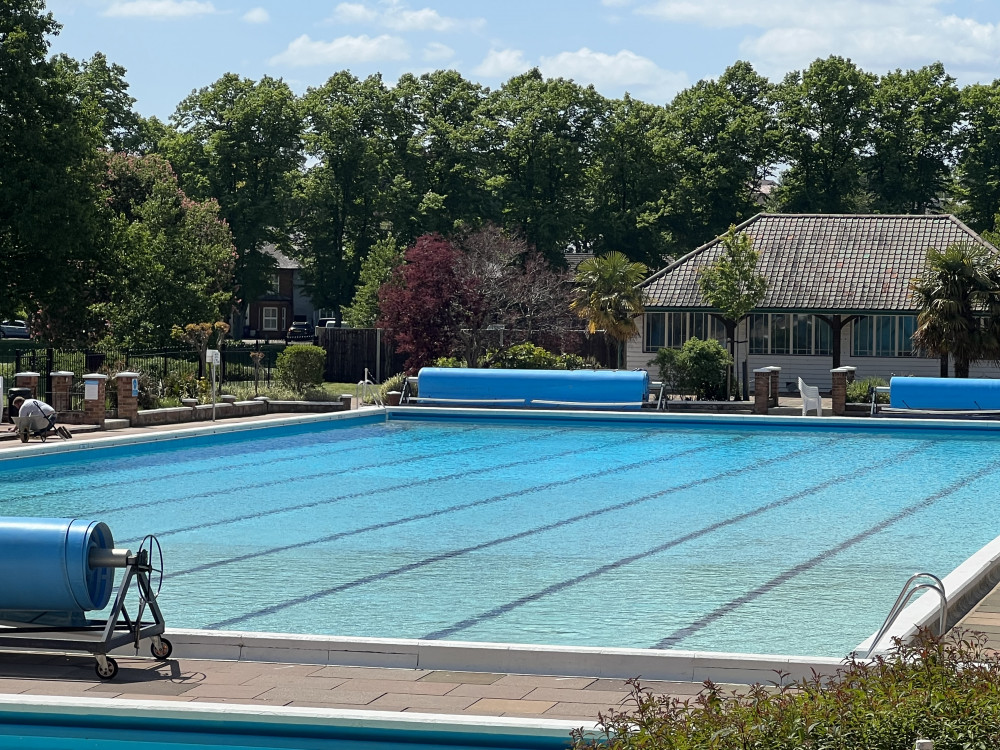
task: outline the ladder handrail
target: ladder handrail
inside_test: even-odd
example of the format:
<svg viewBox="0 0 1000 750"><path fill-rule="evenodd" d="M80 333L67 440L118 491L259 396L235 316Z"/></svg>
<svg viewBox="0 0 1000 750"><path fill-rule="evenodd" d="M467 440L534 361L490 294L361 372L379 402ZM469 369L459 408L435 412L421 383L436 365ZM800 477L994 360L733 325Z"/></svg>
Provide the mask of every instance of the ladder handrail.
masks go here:
<svg viewBox="0 0 1000 750"><path fill-rule="evenodd" d="M359 399L359 406L365 402L369 393L371 394L373 403L380 408L385 408L375 383L371 379L371 374L368 368L365 368L364 379L357 384L355 396ZM371 390L369 392L369 386L371 386Z"/></svg>
<svg viewBox="0 0 1000 750"><path fill-rule="evenodd" d="M885 621L874 638L864 658L869 658L881 640L915 593L925 589L933 590L938 594L941 600L939 618L938 636L943 636L946 628L948 604L947 597L942 580L935 575L927 572L920 572L912 574L902 588ZM934 583L922 583L909 588L916 579L927 578L933 579Z"/></svg>

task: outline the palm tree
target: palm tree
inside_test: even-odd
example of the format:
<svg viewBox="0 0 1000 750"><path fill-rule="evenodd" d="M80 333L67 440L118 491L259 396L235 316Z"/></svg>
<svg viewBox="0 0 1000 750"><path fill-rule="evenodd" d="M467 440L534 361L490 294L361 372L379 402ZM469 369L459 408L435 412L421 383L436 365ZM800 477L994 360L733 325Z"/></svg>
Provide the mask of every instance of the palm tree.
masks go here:
<svg viewBox="0 0 1000 750"><path fill-rule="evenodd" d="M593 334L598 330L604 330L607 336L617 342L617 365L622 366L624 343L638 333L635 318L644 312L642 291L637 288L648 272L645 264L630 261L622 252L615 251L584 261L578 266L575 280L577 287L571 307L582 318L588 320L588 331Z"/></svg>
<svg viewBox="0 0 1000 750"><path fill-rule="evenodd" d="M928 250L925 274L910 283L914 298L920 310L917 317L917 328L913 336L914 345L942 358L942 375L947 376L947 359L949 355L955 360L955 377L968 378L971 363L996 356L996 337L993 332L998 300L996 260L981 246L968 243L955 243L943 251L932 248ZM984 325L983 316L990 318L988 325Z"/></svg>

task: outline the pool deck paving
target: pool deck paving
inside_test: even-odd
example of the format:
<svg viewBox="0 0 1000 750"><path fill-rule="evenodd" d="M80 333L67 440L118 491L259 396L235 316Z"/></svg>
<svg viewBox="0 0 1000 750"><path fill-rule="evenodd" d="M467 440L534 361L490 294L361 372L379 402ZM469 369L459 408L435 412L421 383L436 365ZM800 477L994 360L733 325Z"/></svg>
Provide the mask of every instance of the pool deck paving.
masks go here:
<svg viewBox="0 0 1000 750"><path fill-rule="evenodd" d="M470 672L182 659L158 662L148 658L116 657L120 670L114 680L102 682L95 676L93 657L0 652L0 694L220 703L233 703L248 706L278 706L452 714L466 716L503 716L578 720L590 726L609 708L620 709L626 706L630 688L624 680L594 678ZM702 683L650 681L641 683L653 693L692 700L703 687ZM723 686L738 691L741 686Z"/></svg>

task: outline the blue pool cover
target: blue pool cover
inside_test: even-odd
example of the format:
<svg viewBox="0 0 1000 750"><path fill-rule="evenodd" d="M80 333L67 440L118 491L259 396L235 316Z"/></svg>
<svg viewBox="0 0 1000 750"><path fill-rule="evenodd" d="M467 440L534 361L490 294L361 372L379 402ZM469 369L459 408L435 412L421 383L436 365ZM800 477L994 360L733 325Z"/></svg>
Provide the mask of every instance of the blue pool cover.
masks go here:
<svg viewBox="0 0 1000 750"><path fill-rule="evenodd" d="M623 408L639 409L648 396L649 388L648 374L644 371L483 369L467 368L424 368L419 371L418 391L420 402L459 403L478 405L528 406L542 408L562 407Z"/></svg>
<svg viewBox="0 0 1000 750"><path fill-rule="evenodd" d="M893 377L890 381L890 404L891 408L910 409L959 411L1000 410L1000 379L942 378L918 377Z"/></svg>

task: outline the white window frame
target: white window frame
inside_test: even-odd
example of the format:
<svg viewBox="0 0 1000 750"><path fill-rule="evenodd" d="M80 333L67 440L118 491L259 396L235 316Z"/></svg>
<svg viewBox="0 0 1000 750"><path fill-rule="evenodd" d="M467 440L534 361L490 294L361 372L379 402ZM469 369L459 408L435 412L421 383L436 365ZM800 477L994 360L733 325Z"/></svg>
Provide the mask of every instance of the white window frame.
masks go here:
<svg viewBox="0 0 1000 750"><path fill-rule="evenodd" d="M278 306L262 306L261 313L261 331L278 331Z"/></svg>
<svg viewBox="0 0 1000 750"><path fill-rule="evenodd" d="M805 356L832 356L832 332L828 323L818 316L798 313L754 313L749 316L750 347L748 352L752 355ZM801 323L808 332L806 343L796 337L796 325ZM778 337L778 332L782 332L787 346L778 351L775 343ZM758 342L754 338L755 329L759 329L763 323L763 332ZM822 346L825 332L826 346Z"/></svg>
<svg viewBox="0 0 1000 750"><path fill-rule="evenodd" d="M857 317L852 324L851 347L852 357L860 357L907 358L916 356L912 342L912 335L916 328L916 315L867 315ZM888 333L891 339L888 347L878 345L879 332ZM858 341L864 330L867 334L867 341Z"/></svg>
<svg viewBox="0 0 1000 750"><path fill-rule="evenodd" d="M722 344L726 345L725 324L711 313L703 312L645 312L646 317L643 334L643 352L654 353L661 348L680 348L686 341L700 333L703 339L705 332ZM663 333L663 343L651 342L650 335L653 324L653 316L658 316Z"/></svg>

